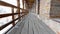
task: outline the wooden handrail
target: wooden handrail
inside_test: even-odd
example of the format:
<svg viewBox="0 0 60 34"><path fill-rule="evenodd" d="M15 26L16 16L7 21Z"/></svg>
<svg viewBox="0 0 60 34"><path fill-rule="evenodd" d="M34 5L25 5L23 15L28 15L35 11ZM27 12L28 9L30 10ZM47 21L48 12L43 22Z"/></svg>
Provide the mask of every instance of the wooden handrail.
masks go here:
<svg viewBox="0 0 60 34"><path fill-rule="evenodd" d="M6 17L10 16L19 14L20 13L10 13L8 14L0 14L0 18ZM21 12L20 14L26 13L27 12Z"/></svg>
<svg viewBox="0 0 60 34"><path fill-rule="evenodd" d="M27 11L26 10L28 9L23 9L13 5L3 1L0 1L0 5L3 6L11 7L15 8L19 8L19 9Z"/></svg>
<svg viewBox="0 0 60 34"><path fill-rule="evenodd" d="M17 8L18 7L11 4L7 3L3 1L0 1L0 5L4 6L11 7Z"/></svg>
<svg viewBox="0 0 60 34"><path fill-rule="evenodd" d="M0 18L6 17L18 14L20 13L12 13L14 14L10 13L8 14L0 14Z"/></svg>

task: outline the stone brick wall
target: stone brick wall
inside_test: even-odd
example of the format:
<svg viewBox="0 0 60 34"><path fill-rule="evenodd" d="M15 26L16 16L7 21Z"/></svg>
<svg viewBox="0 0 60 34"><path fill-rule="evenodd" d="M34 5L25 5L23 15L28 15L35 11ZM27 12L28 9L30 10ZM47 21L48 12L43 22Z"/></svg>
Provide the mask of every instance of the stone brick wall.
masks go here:
<svg viewBox="0 0 60 34"><path fill-rule="evenodd" d="M59 18L60 18L60 1L58 0L52 0L51 3L51 8L50 13L50 17Z"/></svg>
<svg viewBox="0 0 60 34"><path fill-rule="evenodd" d="M40 0L40 16L46 17L49 18L50 7L51 3L50 4L51 0Z"/></svg>
<svg viewBox="0 0 60 34"><path fill-rule="evenodd" d="M40 17L43 22L45 22L45 24L46 24L55 32L57 33L55 34L60 34L60 23L55 21L49 17L52 17L53 14L54 17L58 15L58 17L60 13L59 6L56 6L60 4L60 2L56 0L40 0Z"/></svg>

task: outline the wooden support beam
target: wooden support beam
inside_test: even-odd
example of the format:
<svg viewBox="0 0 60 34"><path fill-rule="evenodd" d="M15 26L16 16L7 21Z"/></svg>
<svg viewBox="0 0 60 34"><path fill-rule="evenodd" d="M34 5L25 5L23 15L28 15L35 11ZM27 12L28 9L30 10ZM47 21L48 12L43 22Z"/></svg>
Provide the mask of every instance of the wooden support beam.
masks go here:
<svg viewBox="0 0 60 34"><path fill-rule="evenodd" d="M23 6L23 10L24 8L24 0L22 0ZM24 12L24 10L21 11ZM22 18L23 18L23 17L22 16Z"/></svg>
<svg viewBox="0 0 60 34"><path fill-rule="evenodd" d="M24 8L24 0L22 0L23 4L23 10Z"/></svg>
<svg viewBox="0 0 60 34"><path fill-rule="evenodd" d="M26 6L25 5L26 9L28 9L27 4L25 2ZM26 10L27 14L30 12L28 11L30 10Z"/></svg>
<svg viewBox="0 0 60 34"><path fill-rule="evenodd" d="M24 0L22 0L23 6L23 10L24 8ZM24 12L24 10L21 11Z"/></svg>
<svg viewBox="0 0 60 34"><path fill-rule="evenodd" d="M20 13L20 8L19 10L20 6L20 0L17 0L17 5L19 8L17 10L18 13ZM20 14L18 14L18 17L20 17Z"/></svg>
<svg viewBox="0 0 60 34"><path fill-rule="evenodd" d="M38 0L38 15L40 11L39 12L40 8L40 0Z"/></svg>
<svg viewBox="0 0 60 34"><path fill-rule="evenodd" d="M35 14L36 12L36 8L37 10L36 5L36 0L35 3Z"/></svg>
<svg viewBox="0 0 60 34"><path fill-rule="evenodd" d="M14 13L14 8L12 8L12 14ZM15 26L15 21L11 24L14 26ZM12 21L13 19L14 21L14 15L12 15Z"/></svg>

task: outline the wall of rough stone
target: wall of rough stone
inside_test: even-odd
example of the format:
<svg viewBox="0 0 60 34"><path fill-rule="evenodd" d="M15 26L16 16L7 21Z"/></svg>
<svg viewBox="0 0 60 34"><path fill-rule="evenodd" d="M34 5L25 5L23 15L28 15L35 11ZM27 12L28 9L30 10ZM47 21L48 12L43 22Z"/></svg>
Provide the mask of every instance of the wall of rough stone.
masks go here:
<svg viewBox="0 0 60 34"><path fill-rule="evenodd" d="M56 16L57 15L60 14L59 11L60 13L59 7L57 7L51 5L55 3L55 4L60 4L60 3L56 3L58 2L55 0L40 0L40 14L39 15L42 21L46 23L44 24L47 24L52 30L56 32L56 34L60 34L60 23L55 21L49 17L51 16L51 13L54 13L52 15ZM56 1L57 2L55 2L55 1ZM56 13L57 13L58 14L56 14ZM54 2L54 3L53 3L53 2Z"/></svg>
<svg viewBox="0 0 60 34"><path fill-rule="evenodd" d="M50 7L51 3L50 4L51 0L40 0L40 16L43 16L49 18Z"/></svg>
<svg viewBox="0 0 60 34"><path fill-rule="evenodd" d="M56 18L60 18L60 0L52 0L51 3L51 5L50 16Z"/></svg>

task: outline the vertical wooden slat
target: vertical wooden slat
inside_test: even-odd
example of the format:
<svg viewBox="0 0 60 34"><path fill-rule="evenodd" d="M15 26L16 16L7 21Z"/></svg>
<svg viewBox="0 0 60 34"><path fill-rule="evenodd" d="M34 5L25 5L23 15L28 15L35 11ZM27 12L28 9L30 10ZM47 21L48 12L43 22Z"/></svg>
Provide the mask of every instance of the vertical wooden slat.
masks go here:
<svg viewBox="0 0 60 34"><path fill-rule="evenodd" d="M23 10L24 8L24 0L22 0L23 4Z"/></svg>
<svg viewBox="0 0 60 34"><path fill-rule="evenodd" d="M11 24L14 26L15 25L15 21ZM12 8L12 13L14 13L14 8ZM12 15L12 20L14 20L14 15Z"/></svg>
<svg viewBox="0 0 60 34"><path fill-rule="evenodd" d="M23 10L24 8L24 3L25 5L24 0L22 0L23 6ZM21 11L24 12L24 10Z"/></svg>
<svg viewBox="0 0 60 34"><path fill-rule="evenodd" d="M24 0L22 0L23 6L23 10L24 8ZM24 10L21 11L24 12ZM23 15L22 19L24 17Z"/></svg>
<svg viewBox="0 0 60 34"><path fill-rule="evenodd" d="M17 5L19 8L17 10L18 13L20 13L20 8L19 10L20 6L20 0L17 0ZM18 14L18 17L20 17L20 14ZM19 18L19 20L20 20L20 19Z"/></svg>
<svg viewBox="0 0 60 34"><path fill-rule="evenodd" d="M40 0L38 0L38 13L39 15L40 4Z"/></svg>
<svg viewBox="0 0 60 34"><path fill-rule="evenodd" d="M26 9L26 14L30 13L28 11L28 7L26 3L24 4L27 6L25 6L27 10Z"/></svg>
<svg viewBox="0 0 60 34"><path fill-rule="evenodd" d="M35 3L35 13L37 8L36 7L36 0Z"/></svg>

